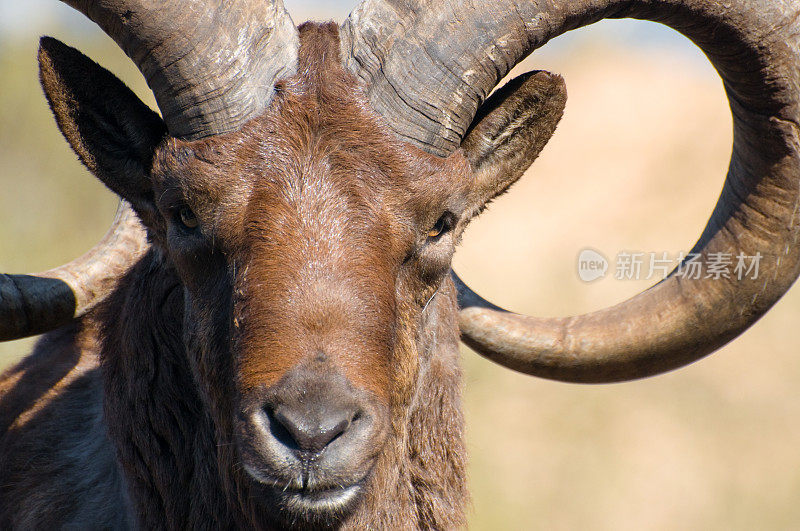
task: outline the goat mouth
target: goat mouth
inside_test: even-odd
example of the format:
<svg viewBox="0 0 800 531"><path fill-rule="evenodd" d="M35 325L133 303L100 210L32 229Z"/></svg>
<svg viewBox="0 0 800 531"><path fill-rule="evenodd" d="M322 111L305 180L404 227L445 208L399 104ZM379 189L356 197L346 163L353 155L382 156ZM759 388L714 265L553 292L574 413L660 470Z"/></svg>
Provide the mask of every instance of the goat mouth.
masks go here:
<svg viewBox="0 0 800 531"><path fill-rule="evenodd" d="M287 510L294 513L306 514L310 513L319 514L341 515L350 509L363 488L359 482L349 486L315 490L295 489L290 488L280 492L279 496Z"/></svg>
<svg viewBox="0 0 800 531"><path fill-rule="evenodd" d="M348 484L331 486L309 486L304 480L302 486L293 482L287 483L270 478L249 465L245 465L245 470L269 492L269 496L276 501L288 515L292 515L293 521L296 517L311 522L321 523L329 519L341 518L353 510L361 496L366 478Z"/></svg>

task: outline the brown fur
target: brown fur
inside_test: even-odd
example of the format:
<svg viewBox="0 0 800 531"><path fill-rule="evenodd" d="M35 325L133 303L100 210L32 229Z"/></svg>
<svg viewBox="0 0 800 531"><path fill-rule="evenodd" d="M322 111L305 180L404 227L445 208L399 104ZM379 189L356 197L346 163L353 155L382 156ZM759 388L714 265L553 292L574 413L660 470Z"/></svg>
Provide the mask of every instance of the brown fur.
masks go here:
<svg viewBox="0 0 800 531"><path fill-rule="evenodd" d="M455 287L449 277L453 249L463 228L487 197L461 151L442 160L399 141L369 106L354 77L341 67L337 26L308 24L302 26L297 76L278 82L271 108L236 132L191 142L166 137L115 78L78 53L56 43L43 43L42 78L48 98L67 139L98 178L132 202L149 231L153 249L128 272L102 307L82 321L43 338L33 356L3 376L0 385L0 527L40 527L53 525L207 529L252 528L450 529L463 527L467 497ZM272 489L250 471L260 456L247 415L275 393L324 392L337 380L361 403L372 420L367 445L345 469L318 469L319 482L364 483L360 500L332 516L285 511ZM527 112L517 103L507 109L501 103L476 129L483 138L503 138L504 111L516 117ZM91 103L99 92L124 94L119 110ZM199 229L187 229L178 221L187 207L197 216ZM23 445L33 440L41 450L35 467L28 467L29 452ZM444 218L452 220L440 236L430 232ZM308 384L300 390L288 385L299 373ZM144 123L148 134L129 136L129 130ZM63 447L63 452L47 452L40 441ZM290 487L294 478L268 468ZM85 76L92 72L102 87L89 86ZM82 504L59 502L77 496ZM65 75L65 64L78 72ZM121 152L113 146L132 145Z"/></svg>
<svg viewBox="0 0 800 531"><path fill-rule="evenodd" d="M440 215L443 204L464 197L470 172L463 158L439 159L407 146L390 134L354 88L356 82L340 67L336 26L304 26L297 77L280 82L271 110L236 133L194 142L168 140L152 159L153 207L148 209L146 192L133 199L138 210L161 211L161 219L146 219L155 247L123 280L98 315L103 339L100 350L105 421L140 526L147 528L279 527L283 523L263 496L260 486L241 469L235 412L254 394L279 382L288 370L324 350L328 365L370 396L385 413L385 428L376 435L364 499L335 523L343 528L461 527L466 496L454 297L447 273L454 240L425 255L424 234ZM97 351L90 340L78 351L72 338L48 339L61 345L63 364L51 363L58 349L43 343L38 349L51 369L38 386L25 386L11 374L0 415L17 419L71 364ZM204 230L199 238L176 236L169 217L177 205L190 204ZM98 173L91 136L64 117L60 121L92 170ZM38 523L68 521L71 515L63 508L25 516ZM13 441L26 428L16 419L6 440ZM97 383L100 375L93 364L86 377ZM41 431L41 411L28 415ZM440 294L422 312L426 303L443 282ZM63 389L62 402L74 391Z"/></svg>

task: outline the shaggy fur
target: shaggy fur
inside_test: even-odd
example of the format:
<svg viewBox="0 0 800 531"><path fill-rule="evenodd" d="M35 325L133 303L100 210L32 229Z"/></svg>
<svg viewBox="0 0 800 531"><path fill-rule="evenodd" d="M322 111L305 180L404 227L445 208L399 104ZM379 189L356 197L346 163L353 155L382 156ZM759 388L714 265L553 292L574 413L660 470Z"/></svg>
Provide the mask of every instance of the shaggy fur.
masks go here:
<svg viewBox="0 0 800 531"><path fill-rule="evenodd" d="M213 240L178 242L169 219L147 223L155 248L129 272L95 317L101 329L58 331L43 341L26 364L51 371L36 390L14 381L1 409L4 425L2 514L11 527L40 527L58 523L121 525L122 521L146 528L259 528L286 525L265 502L258 484L241 469L233 412L251 389L270 386L304 357L304 340L311 336L306 322L325 323L322 337L345 333L326 348L352 347L333 354L346 377L386 406L388 424L384 440L379 440L363 500L335 525L356 528L452 528L462 525L466 490L454 293L447 274L451 244L427 257L418 245L416 224L433 225L439 213L434 204L444 192L431 193L431 180L451 193L466 182L467 168L462 160L446 161L409 149L387 133L352 88L355 82L339 67L335 26L301 29L300 75L278 84L278 96L269 113L229 137L189 143L169 140L154 159L151 172L161 211L170 211L169 201L189 202L205 226L212 226ZM60 417L44 407L20 421L21 412L29 410L73 362L86 368L61 388L49 408L72 413ZM45 463L31 469L16 460L26 457L22 444L33 438L44 442L43 431L69 440L49 441L59 452L40 452ZM90 125L61 119L84 159L94 163ZM132 198L135 207L153 219L139 180ZM51 485L38 500L16 498L35 485ZM94 509L83 512L66 500L79 496ZM296 304L287 306L283 294L302 288ZM325 263L319 269L307 265L310 252ZM132 514L126 512L123 481L131 498ZM227 182L216 198L205 188ZM63 487L82 482L87 492ZM110 181L124 195L125 181ZM391 201L405 190L404 202ZM441 292L425 307L438 286ZM5 378L26 370L19 366Z"/></svg>
<svg viewBox="0 0 800 531"><path fill-rule="evenodd" d="M485 169L480 180L461 151L443 160L399 141L370 109L354 78L340 66L337 26L308 24L300 27L301 44L297 76L278 82L270 110L234 133L191 142L170 139L118 81L76 51L52 42L42 57L42 82L64 134L93 173L134 205L147 229L153 248L123 278L99 310L41 340L32 356L0 377L0 527L17 529L63 527L199 529L251 528L450 529L463 527L467 500L456 295L449 273L454 247L467 222L489 197ZM375 420L368 450L347 470L338 470L329 481L365 479L360 500L333 516L286 512L271 490L244 469L258 449L248 440L244 411L309 363L326 370L329 379L342 378L363 398ZM490 119L480 119L472 135L482 139L481 165L491 156L490 143L507 145L505 127L533 134L526 116L536 107L503 95L513 106L493 105ZM100 81L106 94L121 93L120 108L92 107L97 90L80 75L64 75L65 64ZM557 94L543 129L549 138L564 106L560 78L543 90ZM197 230L180 223L187 208L197 218ZM544 142L535 150L513 164L530 163ZM137 125L146 124L147 134L129 134Z"/></svg>

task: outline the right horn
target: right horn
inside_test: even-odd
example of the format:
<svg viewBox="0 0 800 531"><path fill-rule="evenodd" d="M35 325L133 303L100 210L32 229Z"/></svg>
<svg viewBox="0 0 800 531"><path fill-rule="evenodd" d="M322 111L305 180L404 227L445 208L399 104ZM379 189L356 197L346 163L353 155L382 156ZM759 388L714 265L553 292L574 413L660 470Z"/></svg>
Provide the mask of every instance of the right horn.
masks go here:
<svg viewBox="0 0 800 531"><path fill-rule="evenodd" d="M504 75L529 53L564 32L607 18L638 18L664 23L689 37L705 52L723 79L733 116L734 142L729 170L719 201L692 253L699 253L705 263L712 257L760 257L758 277L731 274L729 278L688 278L673 272L668 278L618 306L576 317L543 319L513 314L486 302L458 279L461 337L478 352L504 366L541 377L574 382L612 382L646 377L682 366L704 356L736 337L762 316L790 287L800 272L800 10L797 0L572 0L546 1L476 0L455 4L433 0L410 0L400 4L387 0L366 0L346 22L343 41L350 68L366 82L370 101L399 135L432 153L447 155L457 149L479 105Z"/></svg>

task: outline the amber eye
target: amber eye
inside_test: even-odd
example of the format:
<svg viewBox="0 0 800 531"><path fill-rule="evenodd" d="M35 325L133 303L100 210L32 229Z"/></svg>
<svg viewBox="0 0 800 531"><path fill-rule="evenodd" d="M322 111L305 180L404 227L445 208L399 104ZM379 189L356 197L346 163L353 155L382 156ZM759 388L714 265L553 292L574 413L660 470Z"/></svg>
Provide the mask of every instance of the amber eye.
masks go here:
<svg viewBox="0 0 800 531"><path fill-rule="evenodd" d="M436 222L432 228L428 231L427 235L429 240L435 240L450 230L454 223L454 215L449 212L445 212Z"/></svg>
<svg viewBox="0 0 800 531"><path fill-rule="evenodd" d="M193 211L189 208L184 206L179 211L179 217L180 221L186 228L191 229L198 228L199 222L196 216Z"/></svg>

